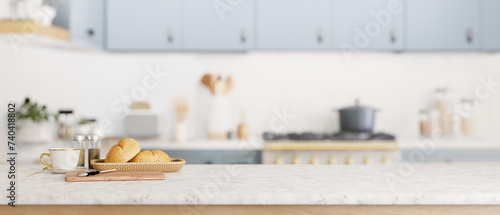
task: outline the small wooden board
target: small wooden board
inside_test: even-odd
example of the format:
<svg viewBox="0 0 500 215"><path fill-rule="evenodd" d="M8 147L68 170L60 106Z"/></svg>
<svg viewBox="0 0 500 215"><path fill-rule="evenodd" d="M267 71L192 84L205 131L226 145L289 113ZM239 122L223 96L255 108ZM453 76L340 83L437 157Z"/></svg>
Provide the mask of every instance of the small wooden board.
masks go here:
<svg viewBox="0 0 500 215"><path fill-rule="evenodd" d="M77 175L83 172L70 172L66 173L65 178L65 182L79 182L102 181L126 181L149 180L164 180L165 176L162 172L156 171L135 171L133 172L112 172L99 174L91 176L81 177Z"/></svg>

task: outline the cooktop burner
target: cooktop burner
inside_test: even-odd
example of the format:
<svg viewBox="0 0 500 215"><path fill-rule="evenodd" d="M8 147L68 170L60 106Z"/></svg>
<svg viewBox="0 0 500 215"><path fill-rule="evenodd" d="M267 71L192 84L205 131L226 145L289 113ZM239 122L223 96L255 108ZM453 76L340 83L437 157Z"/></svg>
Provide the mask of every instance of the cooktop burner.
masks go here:
<svg viewBox="0 0 500 215"><path fill-rule="evenodd" d="M296 141L319 141L323 140L342 141L363 141L382 140L386 140L390 141L395 140L395 136L390 134L384 133L360 132L348 132L343 131L332 134L327 134L306 132L302 133L294 133L280 134L269 132L265 132L262 137L267 141L285 140Z"/></svg>

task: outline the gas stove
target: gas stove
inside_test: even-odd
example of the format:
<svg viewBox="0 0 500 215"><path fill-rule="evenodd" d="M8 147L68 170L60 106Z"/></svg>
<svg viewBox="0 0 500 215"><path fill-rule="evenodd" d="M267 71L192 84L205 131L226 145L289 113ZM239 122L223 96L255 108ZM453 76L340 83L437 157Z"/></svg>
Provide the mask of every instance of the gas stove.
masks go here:
<svg viewBox="0 0 500 215"><path fill-rule="evenodd" d="M314 133L310 132L298 133L288 133L282 134L267 132L262 135L265 141L262 159L263 164L325 164L329 165L336 164L386 164L400 162L400 154L395 136L385 133L357 132L339 132L331 134Z"/></svg>
<svg viewBox="0 0 500 215"><path fill-rule="evenodd" d="M269 132L265 132L263 135L264 140L269 141L277 141L281 140L286 141L381 141L379 140L388 141L395 141L395 136L390 134L384 133L360 132L350 132L342 131L332 134L314 133L310 132L298 133L291 133L281 134Z"/></svg>

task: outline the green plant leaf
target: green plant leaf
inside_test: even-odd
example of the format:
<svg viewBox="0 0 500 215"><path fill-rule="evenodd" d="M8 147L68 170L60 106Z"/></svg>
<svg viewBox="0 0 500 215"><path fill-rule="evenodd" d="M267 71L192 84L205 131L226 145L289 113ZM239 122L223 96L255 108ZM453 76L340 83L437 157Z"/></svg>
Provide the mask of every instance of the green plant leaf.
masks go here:
<svg viewBox="0 0 500 215"><path fill-rule="evenodd" d="M16 117L18 120L22 120L29 119L35 122L37 122L48 121L50 116L54 116L55 120L56 119L58 118L56 114L49 113L46 106L44 105L39 106L38 103L31 103L29 97L25 97L24 104L14 113L16 113Z"/></svg>

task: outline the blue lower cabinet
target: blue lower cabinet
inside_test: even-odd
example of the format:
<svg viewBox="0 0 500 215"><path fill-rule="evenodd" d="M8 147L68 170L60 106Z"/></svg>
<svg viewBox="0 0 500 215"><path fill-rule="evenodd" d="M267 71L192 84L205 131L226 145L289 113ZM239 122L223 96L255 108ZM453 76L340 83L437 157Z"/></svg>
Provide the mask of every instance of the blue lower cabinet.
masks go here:
<svg viewBox="0 0 500 215"><path fill-rule="evenodd" d="M186 160L186 164L261 164L261 151L241 151L211 150L176 150L172 151L164 151L172 158L181 158Z"/></svg>
<svg viewBox="0 0 500 215"><path fill-rule="evenodd" d="M418 149L413 150L402 150L402 161L409 162L445 162L449 163L460 162L500 162L500 149L494 150L456 150L437 150L430 152L425 152Z"/></svg>

